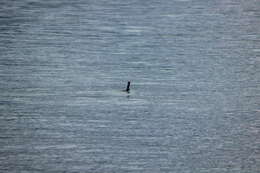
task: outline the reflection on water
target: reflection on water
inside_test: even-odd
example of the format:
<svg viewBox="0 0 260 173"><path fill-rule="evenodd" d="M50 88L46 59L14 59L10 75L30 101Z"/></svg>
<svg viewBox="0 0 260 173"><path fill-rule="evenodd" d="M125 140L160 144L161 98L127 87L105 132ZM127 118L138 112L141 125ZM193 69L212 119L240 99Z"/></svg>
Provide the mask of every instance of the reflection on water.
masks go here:
<svg viewBox="0 0 260 173"><path fill-rule="evenodd" d="M238 172L257 173L260 168L259 130L260 126L259 89L259 52L259 3L255 1L192 1L188 0L142 1L112 1L104 0L96 2L79 0L75 1L48 1L30 0L12 1L2 0L0 8L0 150L0 172L138 172L211 172ZM122 92L128 80L132 80L130 93Z"/></svg>

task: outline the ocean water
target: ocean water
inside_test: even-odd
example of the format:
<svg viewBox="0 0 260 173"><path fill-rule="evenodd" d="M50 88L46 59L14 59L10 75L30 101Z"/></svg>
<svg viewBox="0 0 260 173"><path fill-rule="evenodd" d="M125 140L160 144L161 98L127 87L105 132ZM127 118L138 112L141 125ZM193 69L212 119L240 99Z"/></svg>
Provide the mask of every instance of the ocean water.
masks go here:
<svg viewBox="0 0 260 173"><path fill-rule="evenodd" d="M260 172L260 36L260 3L256 0L148 0L132 0L128 1L116 0L1 0L0 5L0 172L5 173L127 173L255 173ZM126 87L127 81L131 81L131 92L127 93L122 91Z"/></svg>

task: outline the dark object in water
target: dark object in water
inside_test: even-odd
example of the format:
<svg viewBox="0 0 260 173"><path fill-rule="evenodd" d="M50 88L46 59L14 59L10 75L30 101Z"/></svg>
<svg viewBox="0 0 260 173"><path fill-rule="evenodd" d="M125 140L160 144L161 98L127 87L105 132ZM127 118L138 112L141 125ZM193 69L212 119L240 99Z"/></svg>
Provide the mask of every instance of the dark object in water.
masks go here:
<svg viewBox="0 0 260 173"><path fill-rule="evenodd" d="M126 90L124 91L129 92L130 92L130 81L128 81Z"/></svg>

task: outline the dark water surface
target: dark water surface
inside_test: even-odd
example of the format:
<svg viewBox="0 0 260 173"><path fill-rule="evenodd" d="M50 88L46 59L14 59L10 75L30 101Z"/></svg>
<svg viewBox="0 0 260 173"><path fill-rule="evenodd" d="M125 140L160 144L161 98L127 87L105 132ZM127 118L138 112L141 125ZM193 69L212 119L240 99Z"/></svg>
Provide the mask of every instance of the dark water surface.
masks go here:
<svg viewBox="0 0 260 173"><path fill-rule="evenodd" d="M127 172L146 173L260 173L260 22L260 3L256 0L146 0L74 0L0 0L0 173L35 173L39 172L62 173L123 173ZM131 94L122 92L128 80L132 81Z"/></svg>

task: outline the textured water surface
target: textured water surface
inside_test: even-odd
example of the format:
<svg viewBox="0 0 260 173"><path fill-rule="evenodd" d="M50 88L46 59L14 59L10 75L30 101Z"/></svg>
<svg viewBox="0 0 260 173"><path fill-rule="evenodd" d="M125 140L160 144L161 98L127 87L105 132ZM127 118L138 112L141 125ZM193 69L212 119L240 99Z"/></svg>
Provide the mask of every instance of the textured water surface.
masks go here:
<svg viewBox="0 0 260 173"><path fill-rule="evenodd" d="M256 173L260 171L260 76L259 72L260 62L260 3L256 0L196 0L151 0L147 1L135 0L126 1L116 0L44 0L1 0L0 5L0 173L24 172L33 173L37 172L60 173L68 172L101 173L123 173L127 172L154 173L164 172L173 173ZM128 80L132 81L130 94L122 92Z"/></svg>

